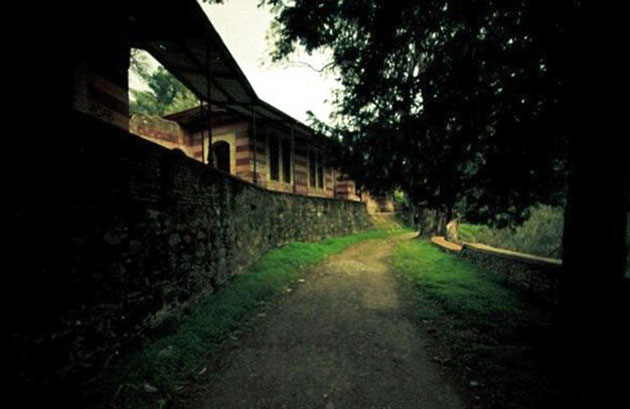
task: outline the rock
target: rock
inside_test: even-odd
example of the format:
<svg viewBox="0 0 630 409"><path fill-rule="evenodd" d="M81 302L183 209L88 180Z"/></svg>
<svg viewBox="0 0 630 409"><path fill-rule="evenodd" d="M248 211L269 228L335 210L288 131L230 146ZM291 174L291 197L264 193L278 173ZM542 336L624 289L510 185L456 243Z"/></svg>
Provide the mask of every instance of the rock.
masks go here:
<svg viewBox="0 0 630 409"><path fill-rule="evenodd" d="M121 243L126 239L127 235L122 228L118 228L114 227L106 232L103 238L106 243L113 246L117 245Z"/></svg>
<svg viewBox="0 0 630 409"><path fill-rule="evenodd" d="M179 235L177 234L171 234L168 239L168 242L171 247L173 247L181 243L181 239Z"/></svg>
<svg viewBox="0 0 630 409"><path fill-rule="evenodd" d="M335 407L333 403L332 402L328 402L326 406L326 409L335 409Z"/></svg>
<svg viewBox="0 0 630 409"><path fill-rule="evenodd" d="M126 274L127 271L123 264L119 263L114 263L110 266L109 271L110 277L117 278L121 277Z"/></svg>
<svg viewBox="0 0 630 409"><path fill-rule="evenodd" d="M143 390L148 393L154 393L158 392L158 389L155 387L147 383L146 382L143 386Z"/></svg>
<svg viewBox="0 0 630 409"><path fill-rule="evenodd" d="M132 254L136 254L140 252L142 250L143 246L141 241L139 240L137 240L133 239L135 240L130 240L129 245L129 252Z"/></svg>
<svg viewBox="0 0 630 409"><path fill-rule="evenodd" d="M172 345L168 345L168 346L160 350L157 354L158 357L163 358L173 355L174 351L174 346Z"/></svg>

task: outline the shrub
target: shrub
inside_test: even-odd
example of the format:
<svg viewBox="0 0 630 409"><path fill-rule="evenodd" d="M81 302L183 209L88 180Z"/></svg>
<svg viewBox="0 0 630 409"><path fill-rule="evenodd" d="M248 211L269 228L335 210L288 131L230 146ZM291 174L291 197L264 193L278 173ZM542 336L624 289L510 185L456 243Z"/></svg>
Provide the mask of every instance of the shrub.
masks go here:
<svg viewBox="0 0 630 409"><path fill-rule="evenodd" d="M545 205L537 205L529 209L529 217L522 225L515 228L507 228L498 229L485 226L461 223L460 228L460 237L462 241L483 243L495 247L548 257L562 258L562 238L564 222L564 213L562 208Z"/></svg>

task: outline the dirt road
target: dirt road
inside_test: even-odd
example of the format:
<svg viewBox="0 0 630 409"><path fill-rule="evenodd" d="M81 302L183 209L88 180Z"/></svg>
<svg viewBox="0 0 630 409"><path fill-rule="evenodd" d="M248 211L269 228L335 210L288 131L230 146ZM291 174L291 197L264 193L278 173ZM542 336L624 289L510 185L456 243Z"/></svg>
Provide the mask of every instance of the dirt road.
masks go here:
<svg viewBox="0 0 630 409"><path fill-rule="evenodd" d="M322 408L329 409L462 408L463 404L447 380L440 377L438 369L425 353L425 340L414 324L411 301L405 294L386 262L398 240L411 240L414 234L404 234L384 240L367 241L331 258L308 273L291 294L259 317L254 330L244 336L239 346L220 359L213 369L211 380L188 406L192 408L287 408L291 409Z"/></svg>

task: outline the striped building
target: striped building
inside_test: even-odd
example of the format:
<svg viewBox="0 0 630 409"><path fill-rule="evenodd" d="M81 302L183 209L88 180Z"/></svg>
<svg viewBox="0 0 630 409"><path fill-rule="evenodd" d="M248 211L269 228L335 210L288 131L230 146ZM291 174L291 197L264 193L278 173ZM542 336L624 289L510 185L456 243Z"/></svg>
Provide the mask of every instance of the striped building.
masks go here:
<svg viewBox="0 0 630 409"><path fill-rule="evenodd" d="M103 32L102 46L94 46L74 70L73 105L76 110L114 125L169 149L178 149L195 160L212 164L223 171L267 189L304 195L358 201L361 197L354 182L327 164L326 149L328 141L300 122L260 99L218 34L195 0L185 0L175 6L168 4L154 4L148 9L134 4L125 12L130 14L123 19L129 38L112 37ZM147 51L201 100L213 107L209 116L207 107L190 109L161 118L141 115L129 117L128 72L131 46ZM178 32L165 33L163 21L185 21L186 36ZM364 194L368 209L383 210L379 203L370 206L371 197Z"/></svg>
<svg viewBox="0 0 630 409"><path fill-rule="evenodd" d="M270 190L294 193L309 196L336 198L357 201L361 200L354 182L335 169L326 164L326 139L297 121L287 122L248 117L213 106L211 113L212 135L208 132L208 122L205 109L195 108L169 115L163 118L136 114L130 119L130 132L170 149L179 149L191 158L207 163L211 162L217 169Z"/></svg>

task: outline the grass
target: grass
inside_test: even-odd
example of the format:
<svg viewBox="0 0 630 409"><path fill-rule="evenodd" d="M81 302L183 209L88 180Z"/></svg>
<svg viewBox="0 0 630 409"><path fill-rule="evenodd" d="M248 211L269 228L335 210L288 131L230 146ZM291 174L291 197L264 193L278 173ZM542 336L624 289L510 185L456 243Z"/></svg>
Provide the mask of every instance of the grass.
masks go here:
<svg viewBox="0 0 630 409"><path fill-rule="evenodd" d="M498 326L504 326L506 318L520 317L523 313L523 304L517 294L501 285L500 280L490 273L455 256L447 254L426 241L415 240L402 243L398 248L393 258L393 263L395 270L401 273L403 277L410 281L418 288L438 302L450 313L464 319L472 325L489 329Z"/></svg>
<svg viewBox="0 0 630 409"><path fill-rule="evenodd" d="M535 408L553 399L554 393L547 379L540 371L535 356L536 346L546 327L547 318L544 312L526 302L515 292L503 286L501 280L492 274L451 254L446 253L425 241L415 240L401 243L392 257L392 265L403 280L411 284L416 303L416 309L419 325L431 335L434 360L442 363L447 371L460 380L471 402L470 407L507 408Z"/></svg>
<svg viewBox="0 0 630 409"><path fill-rule="evenodd" d="M162 407L188 384L198 381L205 366L220 349L225 340L246 324L246 318L262 308L265 302L287 292L287 288L303 274L307 268L323 261L327 256L339 253L353 245L365 240L383 238L406 230L389 224L386 228L374 229L351 235L331 238L312 243L294 242L268 252L245 273L238 275L226 286L202 300L175 333L155 341L125 364L120 379L116 381L120 388L117 394L116 406L137 408Z"/></svg>

